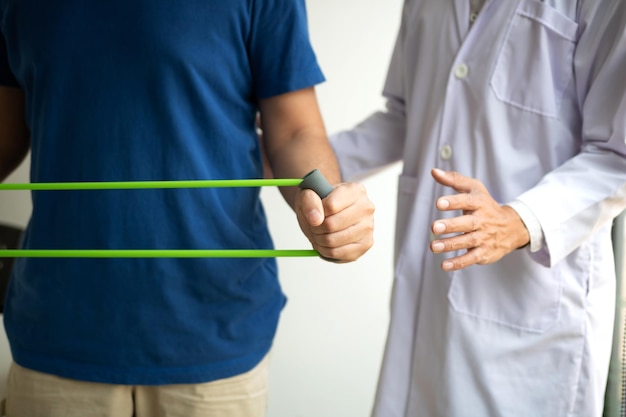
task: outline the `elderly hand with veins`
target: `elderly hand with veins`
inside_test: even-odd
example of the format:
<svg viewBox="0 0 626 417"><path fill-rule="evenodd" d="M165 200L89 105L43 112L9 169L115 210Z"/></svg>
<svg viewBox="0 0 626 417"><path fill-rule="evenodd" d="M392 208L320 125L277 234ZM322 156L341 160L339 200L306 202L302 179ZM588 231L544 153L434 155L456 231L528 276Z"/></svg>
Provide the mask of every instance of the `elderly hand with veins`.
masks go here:
<svg viewBox="0 0 626 417"><path fill-rule="evenodd" d="M437 209L441 211L451 211L458 210L462 211L462 215L452 218L435 220L431 226L434 234L438 235L455 234L454 236L442 238L432 241L430 247L433 253L444 253L453 251L466 250L463 254L443 261L441 266L444 271L452 271L462 269L475 264L481 265L494 263L515 250L529 243L529 234L523 222L515 210L508 206L498 204L479 180L463 176L455 172L448 172L438 169L433 169L431 173L434 179L440 184L455 190L458 194L441 197L436 202Z"/></svg>

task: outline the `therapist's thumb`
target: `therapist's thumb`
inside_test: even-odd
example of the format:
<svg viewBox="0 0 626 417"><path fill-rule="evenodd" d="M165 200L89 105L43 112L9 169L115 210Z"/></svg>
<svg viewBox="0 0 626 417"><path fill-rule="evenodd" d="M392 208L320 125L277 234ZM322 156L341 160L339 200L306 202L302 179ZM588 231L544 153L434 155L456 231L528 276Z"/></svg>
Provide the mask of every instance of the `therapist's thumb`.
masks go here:
<svg viewBox="0 0 626 417"><path fill-rule="evenodd" d="M305 189L300 192L298 205L298 209L308 224L313 227L321 225L324 221L324 210L321 198L312 190Z"/></svg>

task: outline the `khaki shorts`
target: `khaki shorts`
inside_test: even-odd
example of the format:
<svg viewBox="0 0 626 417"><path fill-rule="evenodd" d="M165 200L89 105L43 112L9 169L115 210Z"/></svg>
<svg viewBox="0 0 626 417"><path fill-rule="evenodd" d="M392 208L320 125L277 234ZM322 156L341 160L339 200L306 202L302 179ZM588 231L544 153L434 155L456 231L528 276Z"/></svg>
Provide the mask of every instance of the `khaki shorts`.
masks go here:
<svg viewBox="0 0 626 417"><path fill-rule="evenodd" d="M6 417L185 417L262 417L267 414L269 356L268 354L255 368L248 372L233 377L202 384L181 384L154 386L131 386L85 382L68 379L27 369L13 363L10 369L7 386Z"/></svg>

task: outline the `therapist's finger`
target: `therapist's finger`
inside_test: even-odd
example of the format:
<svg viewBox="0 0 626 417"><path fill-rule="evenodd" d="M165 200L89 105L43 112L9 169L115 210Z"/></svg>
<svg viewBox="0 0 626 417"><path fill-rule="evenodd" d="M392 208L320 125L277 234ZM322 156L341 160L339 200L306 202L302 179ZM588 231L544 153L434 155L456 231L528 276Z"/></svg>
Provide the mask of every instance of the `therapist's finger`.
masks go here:
<svg viewBox="0 0 626 417"><path fill-rule="evenodd" d="M442 253L463 250L467 250L481 247L485 241L481 232L467 232L469 233L464 233L450 237L435 240L431 242L430 246L432 253Z"/></svg>
<svg viewBox="0 0 626 417"><path fill-rule="evenodd" d="M478 210L486 204L491 202L489 198L485 195L480 193L463 193L460 194L444 196L437 199L436 204L437 209L441 211L450 211L459 210L469 212Z"/></svg>
<svg viewBox="0 0 626 417"><path fill-rule="evenodd" d="M445 171L437 168L431 169L431 174L436 181L442 185L449 187L460 193L468 193L473 191L484 190L484 185L479 180L461 175L460 173L453 171Z"/></svg>
<svg viewBox="0 0 626 417"><path fill-rule="evenodd" d="M477 216L469 215L465 215L447 219L442 219L434 221L431 226L432 232L437 235L442 235L452 233L460 233L471 232L480 229L480 223Z"/></svg>
<svg viewBox="0 0 626 417"><path fill-rule="evenodd" d="M484 254L486 252L479 248L475 248L467 251L465 254L445 260L441 264L441 268L445 271L453 271L462 269L473 265L480 264L486 264L490 262Z"/></svg>

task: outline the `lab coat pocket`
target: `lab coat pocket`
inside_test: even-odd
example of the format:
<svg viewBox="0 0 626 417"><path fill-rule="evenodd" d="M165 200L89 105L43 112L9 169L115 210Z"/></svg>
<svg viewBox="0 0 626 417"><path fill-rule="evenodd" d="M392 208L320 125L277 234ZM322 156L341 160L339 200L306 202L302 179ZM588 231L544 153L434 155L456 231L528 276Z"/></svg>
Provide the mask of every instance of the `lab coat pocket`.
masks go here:
<svg viewBox="0 0 626 417"><path fill-rule="evenodd" d="M453 309L459 313L513 328L534 333L542 333L552 327L559 317L562 292L562 282L561 273L556 270L551 270L531 260L526 250L518 250L508 255L495 264L473 266L453 273L448 297Z"/></svg>
<svg viewBox="0 0 626 417"><path fill-rule="evenodd" d="M522 0L519 4L510 24L495 65L490 84L495 95L499 100L513 106L548 117L557 117L564 92L573 79L573 60L577 34L578 24L548 5L536 0Z"/></svg>

